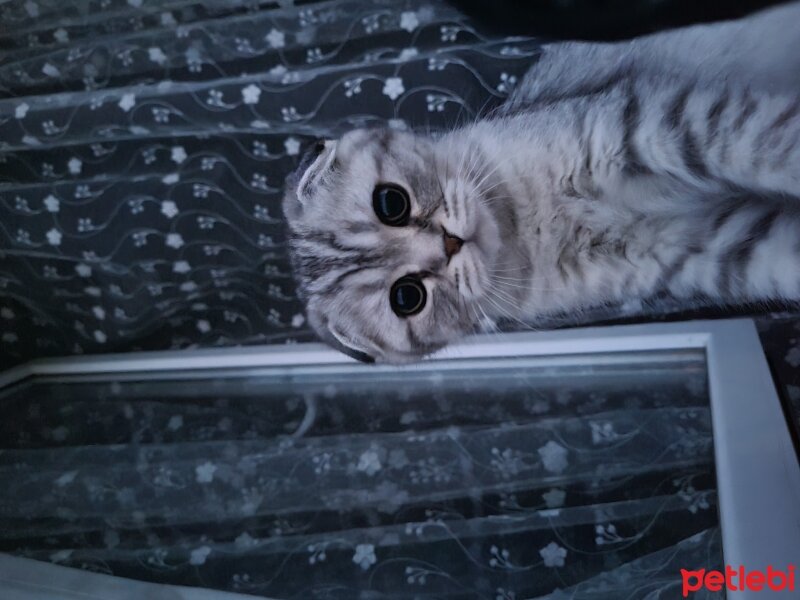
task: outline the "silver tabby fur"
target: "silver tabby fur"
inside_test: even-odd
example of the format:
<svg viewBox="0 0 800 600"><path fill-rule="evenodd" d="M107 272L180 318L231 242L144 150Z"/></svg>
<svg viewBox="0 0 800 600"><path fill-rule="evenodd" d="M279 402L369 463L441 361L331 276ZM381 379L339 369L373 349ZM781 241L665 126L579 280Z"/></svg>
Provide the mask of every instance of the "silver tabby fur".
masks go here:
<svg viewBox="0 0 800 600"><path fill-rule="evenodd" d="M618 44L565 43L549 46L502 108L483 119L438 137L385 129L355 130L325 144L325 150L308 168L289 177L283 205L290 231L290 255L310 323L323 340L351 355L395 363L418 359L473 331L480 321L506 318L527 322L551 313L581 309L666 292L680 298L701 295L720 303L800 298L800 3L756 14L744 20L677 30ZM412 219L407 227L386 227L374 216L371 199L374 187L381 182L401 185L411 195ZM395 315L389 304L391 283L407 273L423 273L428 301L421 313L405 319ZM441 227L465 240L462 250L447 262Z"/></svg>

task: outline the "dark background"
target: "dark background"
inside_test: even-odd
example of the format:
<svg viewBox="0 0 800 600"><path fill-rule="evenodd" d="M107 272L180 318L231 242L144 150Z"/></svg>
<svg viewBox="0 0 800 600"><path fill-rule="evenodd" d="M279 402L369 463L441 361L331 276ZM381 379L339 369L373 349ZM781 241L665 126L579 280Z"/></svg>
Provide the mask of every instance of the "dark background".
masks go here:
<svg viewBox="0 0 800 600"><path fill-rule="evenodd" d="M767 7L783 3L779 0L637 0L564 0L521 2L510 0L487 1L479 0L451 0L465 13L492 31L505 35L532 35L553 39L604 41L622 40L659 31L693 24L738 18Z"/></svg>

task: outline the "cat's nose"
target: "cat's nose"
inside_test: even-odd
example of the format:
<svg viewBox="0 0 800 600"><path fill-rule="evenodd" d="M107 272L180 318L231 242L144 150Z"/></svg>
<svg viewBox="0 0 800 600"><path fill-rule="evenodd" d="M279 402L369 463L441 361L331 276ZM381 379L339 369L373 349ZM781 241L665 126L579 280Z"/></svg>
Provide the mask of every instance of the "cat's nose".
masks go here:
<svg viewBox="0 0 800 600"><path fill-rule="evenodd" d="M444 250L448 260L453 256L459 252L463 244L463 240L460 238L451 234L444 229L443 228Z"/></svg>

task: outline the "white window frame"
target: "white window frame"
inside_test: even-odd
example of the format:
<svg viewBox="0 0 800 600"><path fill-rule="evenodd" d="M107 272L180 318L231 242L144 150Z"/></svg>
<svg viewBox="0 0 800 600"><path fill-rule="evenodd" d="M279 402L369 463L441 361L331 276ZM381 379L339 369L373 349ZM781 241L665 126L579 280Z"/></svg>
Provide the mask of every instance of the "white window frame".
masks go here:
<svg viewBox="0 0 800 600"><path fill-rule="evenodd" d="M421 363L400 368L411 372L445 368L455 359L535 356L562 365L571 360L587 363L584 355L659 350L704 349L708 371L721 530L725 565L744 565L747 570L785 569L789 564L800 567L800 464L754 323L748 319L724 320L586 328L550 332L520 333L473 336ZM0 396L5 387L34 376L106 376L113 374L123 378L164 377L169 372L179 371L181 377L208 375L208 370L277 368L297 373L323 368L389 370L397 367L362 365L321 344L306 344L136 353L36 360L0 374ZM797 592L767 592L770 598L796 597ZM736 599L761 598L758 592L736 592ZM4 562L0 559L0 582ZM685 565L692 571L700 565Z"/></svg>

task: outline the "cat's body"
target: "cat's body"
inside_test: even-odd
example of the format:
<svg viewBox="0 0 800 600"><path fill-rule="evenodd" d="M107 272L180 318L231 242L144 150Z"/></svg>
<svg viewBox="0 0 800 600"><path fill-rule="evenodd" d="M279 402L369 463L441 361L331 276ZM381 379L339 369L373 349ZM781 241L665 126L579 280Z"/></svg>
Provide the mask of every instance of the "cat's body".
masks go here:
<svg viewBox="0 0 800 600"><path fill-rule="evenodd" d="M551 46L501 109L485 119L435 139L387 130L354 131L320 149L288 181L284 207L291 232L291 253L310 321L322 338L353 356L400 363L429 353L468 332L483 318L531 321L549 313L575 310L665 292L681 298L701 294L721 303L800 298L800 4L763 12L745 21L691 28L614 45L564 44Z"/></svg>

